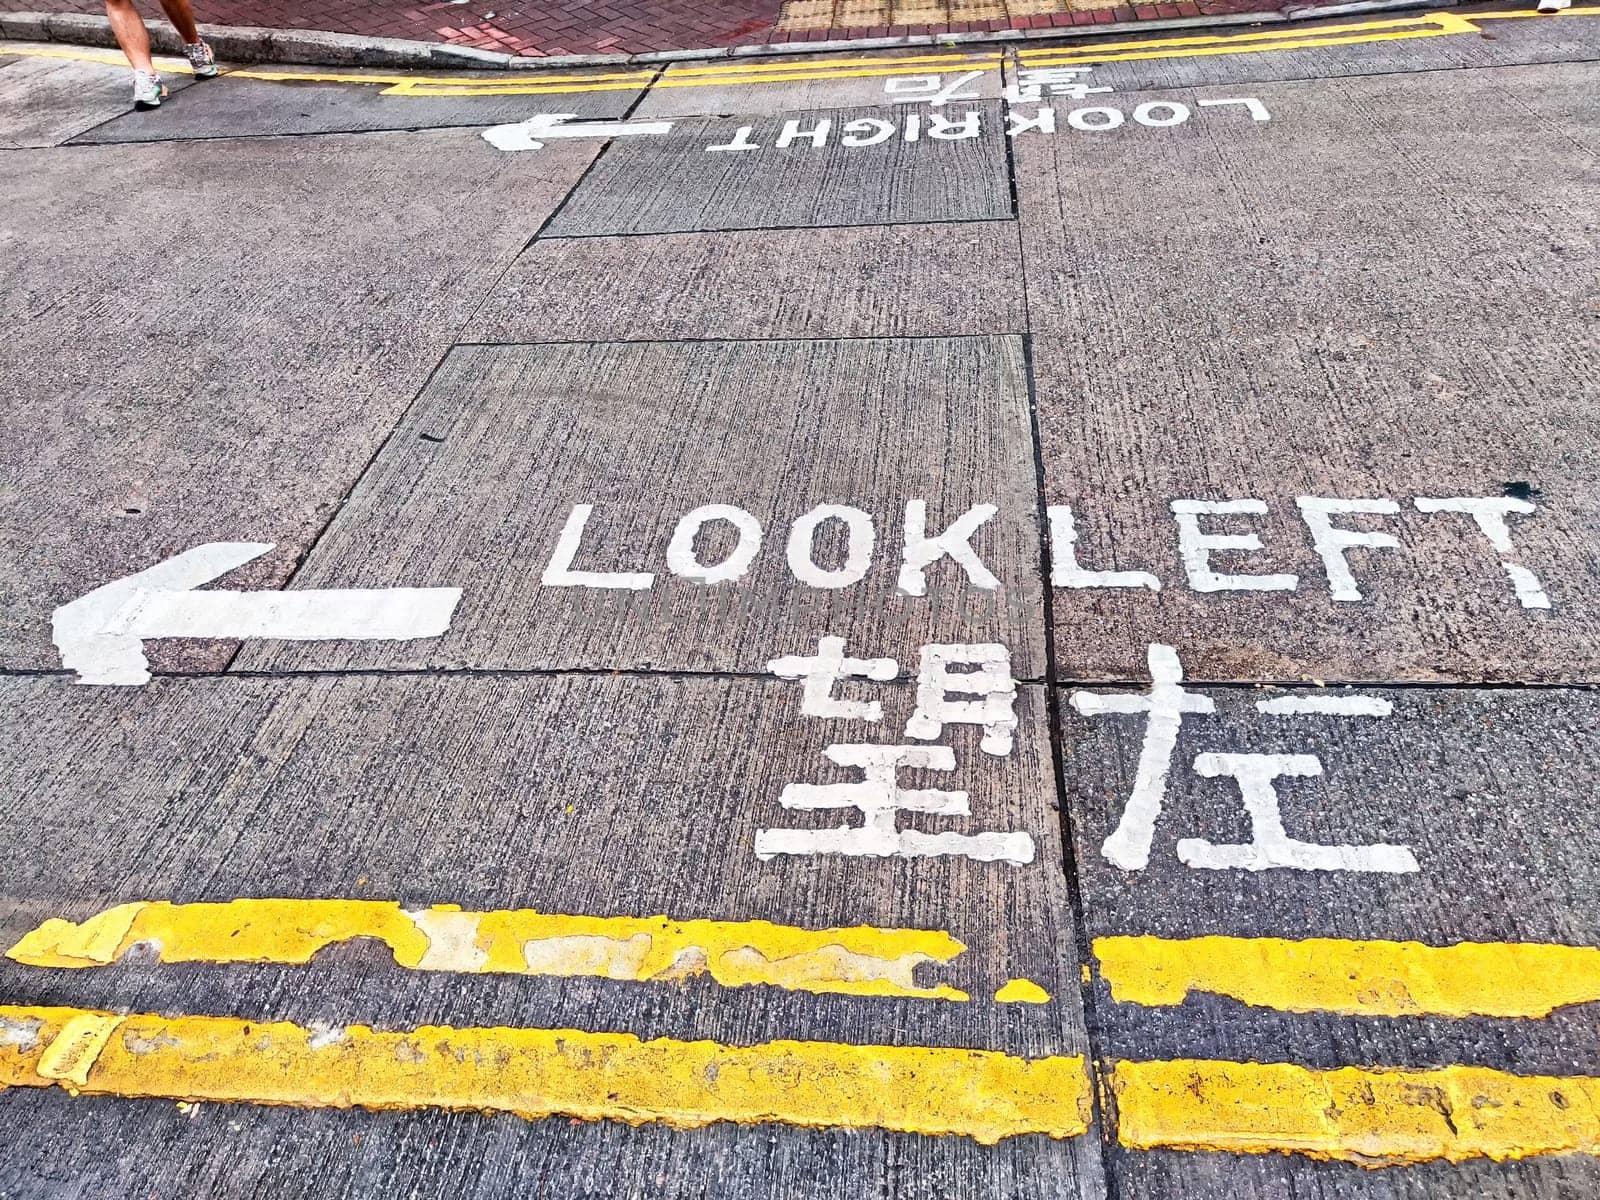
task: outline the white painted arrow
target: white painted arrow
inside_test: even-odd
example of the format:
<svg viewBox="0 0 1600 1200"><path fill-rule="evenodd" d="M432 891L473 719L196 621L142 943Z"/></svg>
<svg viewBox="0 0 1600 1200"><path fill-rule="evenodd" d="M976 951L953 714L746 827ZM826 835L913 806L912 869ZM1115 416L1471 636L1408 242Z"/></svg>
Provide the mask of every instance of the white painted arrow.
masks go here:
<svg viewBox="0 0 1600 1200"><path fill-rule="evenodd" d="M671 131L674 122L576 121L576 114L542 114L523 122L490 127L482 132L483 138L502 151L539 150L548 139L591 137L606 138L621 136L662 135Z"/></svg>
<svg viewBox="0 0 1600 1200"><path fill-rule="evenodd" d="M151 679L142 641L159 638L272 638L294 640L402 640L440 636L446 631L463 590L456 588L414 588L240 592L191 590L273 550L272 543L207 543L193 548L134 575L115 581L53 611L53 638L64 666L76 672L81 683L139 685Z"/></svg>

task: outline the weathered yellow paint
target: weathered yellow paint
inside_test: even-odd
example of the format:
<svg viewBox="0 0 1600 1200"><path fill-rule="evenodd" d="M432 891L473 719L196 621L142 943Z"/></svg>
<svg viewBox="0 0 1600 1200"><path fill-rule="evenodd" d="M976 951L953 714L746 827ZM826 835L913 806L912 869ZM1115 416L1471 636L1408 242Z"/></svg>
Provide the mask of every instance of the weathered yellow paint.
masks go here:
<svg viewBox="0 0 1600 1200"><path fill-rule="evenodd" d="M37 1074L45 1079L83 1086L87 1081L87 1075L122 1019L115 1014L88 1012L81 1012L70 1017L40 1054L36 1067Z"/></svg>
<svg viewBox="0 0 1600 1200"><path fill-rule="evenodd" d="M900 60L900 65L884 67L834 67L816 75L807 76L794 68L770 66L738 69L722 68L715 76L710 71L673 73L665 75L654 84L652 88L664 88L748 85L856 78L892 77L918 73L920 68L913 66L908 70L904 60ZM950 65L933 67L936 73L960 74L974 70L985 71L1000 69L1000 58L996 56L988 59L954 58Z"/></svg>
<svg viewBox="0 0 1600 1200"><path fill-rule="evenodd" d="M82 1070L72 1089L85 1094L343 1108L406 1109L429 1107L513 1113L531 1119L555 1115L694 1128L721 1121L883 1129L915 1133L964 1135L986 1144L1026 1133L1070 1138L1087 1132L1090 1110L1089 1077L1082 1057L1021 1058L982 1050L783 1041L744 1047L571 1030L428 1027L393 1033L353 1025L331 1036L291 1023L257 1023L229 1017L133 1015L125 1017L72 1009L0 1007L0 1020L40 1027L29 1047L0 1042L0 1088L49 1086L58 1081L38 1069L60 1039L89 1024L113 1034L93 1054L76 1056Z"/></svg>
<svg viewBox="0 0 1600 1200"><path fill-rule="evenodd" d="M1373 1167L1445 1160L1453 1163L1482 1157L1500 1161L1560 1153L1600 1154L1600 1078L1519 1075L1460 1064L1434 1070L1390 1070L1350 1067L1318 1071L1296 1065L1197 1060L1114 1063L1111 1078L1120 1144L1131 1149L1217 1150L1238 1153L1290 1152Z"/></svg>
<svg viewBox="0 0 1600 1200"><path fill-rule="evenodd" d="M1547 19L1600 15L1600 6L1574 7L1557 14L1538 14L1529 10L1466 14L1438 12L1419 17L1302 28L1278 26L1263 32L1140 40L1019 51L1018 58L1024 68L1262 52L1481 32L1474 23L1482 20ZM283 82L381 86L386 96L460 96L555 95L639 89L649 85L653 72L642 70L565 74L498 72L466 76L444 76L375 71L360 73L229 68L220 77ZM653 83L661 88L773 84L799 80L883 77L917 71L993 70L1000 59L979 52L918 55L904 58L868 57L719 64L675 70ZM126 68L120 54L71 48L7 45L7 54L60 59ZM171 74L191 73L186 62L160 57L157 68Z"/></svg>
<svg viewBox="0 0 1600 1200"><path fill-rule="evenodd" d="M1175 941L1152 937L1110 937L1095 939L1093 949L1114 1000L1149 1006L1180 1005L1191 990L1227 996L1251 1005L1291 1012L1332 1012L1363 1016L1546 1017L1556 1008L1600 1000L1600 949L1537 943L1463 943L1440 947L1413 942L1259 938L1209 936Z"/></svg>
<svg viewBox="0 0 1600 1200"><path fill-rule="evenodd" d="M1481 32L1471 24L1471 18L1441 11L1421 18L1368 22L1291 32L1279 28L1268 32L1122 44L1128 48L1120 52L1111 46L1072 48L1056 51L1022 52L1019 56L1024 67L1154 60L1201 56L1205 57L1369 43Z"/></svg>
<svg viewBox="0 0 1600 1200"><path fill-rule="evenodd" d="M995 1001L1002 1003L1018 1003L1041 1004L1048 1003L1052 997L1046 990L1033 981L1025 979L1012 979L995 992Z"/></svg>
<svg viewBox="0 0 1600 1200"><path fill-rule="evenodd" d="M863 54L840 58L790 57L786 59L775 58L757 62L737 62L697 66L686 64L673 67L668 77L695 76L723 77L751 73L784 72L825 72L833 68L855 69L866 66L881 66L912 67L918 70L937 67L949 70L987 65L998 65L1001 56L999 51L977 49L973 51L933 53L898 57Z"/></svg>
<svg viewBox="0 0 1600 1200"><path fill-rule="evenodd" d="M219 903L144 902L119 905L78 923L51 918L22 937L6 954L12 960L38 967L87 968L112 963L135 944L147 944L162 962L306 964L325 947L361 937L387 944L400 965L411 969L522 975L593 976L640 981L673 980L704 973L726 987L769 985L804 991L965 1001L966 993L944 984L919 986L914 972L926 964L950 962L966 948L944 931L858 927L811 930L759 921L734 922L545 914L530 910L465 912L453 905L406 911L393 901L290 899L240 899Z"/></svg>

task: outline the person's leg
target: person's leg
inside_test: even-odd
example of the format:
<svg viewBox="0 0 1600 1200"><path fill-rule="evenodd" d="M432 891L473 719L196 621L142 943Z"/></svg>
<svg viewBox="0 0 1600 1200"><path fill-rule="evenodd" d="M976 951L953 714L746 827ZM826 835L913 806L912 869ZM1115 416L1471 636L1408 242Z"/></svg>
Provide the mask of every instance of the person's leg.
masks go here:
<svg viewBox="0 0 1600 1200"><path fill-rule="evenodd" d="M201 40L191 5L190 0L161 0L162 8L186 45L198 44Z"/></svg>
<svg viewBox="0 0 1600 1200"><path fill-rule="evenodd" d="M149 36L142 18L131 0L106 0L107 15L114 37L135 71L154 74L154 68L151 60Z"/></svg>

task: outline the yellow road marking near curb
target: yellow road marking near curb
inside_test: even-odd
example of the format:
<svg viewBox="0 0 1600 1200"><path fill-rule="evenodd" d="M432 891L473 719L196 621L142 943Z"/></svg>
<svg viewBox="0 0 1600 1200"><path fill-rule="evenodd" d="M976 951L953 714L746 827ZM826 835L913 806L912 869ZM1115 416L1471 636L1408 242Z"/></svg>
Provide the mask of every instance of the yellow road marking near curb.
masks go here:
<svg viewBox="0 0 1600 1200"><path fill-rule="evenodd" d="M427 1027L395 1032L254 1022L232 1017L131 1015L52 1007L0 1006L0 1088L62 1086L74 1094L380 1110L435 1108L512 1113L530 1119L556 1115L695 1128L721 1121L857 1128L970 1137L986 1145L1026 1133L1071 1138L1087 1132L1091 1118L1090 1076L1082 1056L1027 1060L992 1051L780 1040L746 1047L573 1030ZM1560 1153L1600 1154L1600 1078L1523 1075L1463 1065L1421 1070L1175 1060L1113 1063L1107 1073L1120 1143L1127 1148L1295 1153L1370 1167L1483 1158L1500 1161Z"/></svg>
<svg viewBox="0 0 1600 1200"><path fill-rule="evenodd" d="M1437 12L1420 17L1342 24L1302 30L1274 29L1244 34L1204 35L1017 51L1024 68L1266 52L1483 32L1472 23L1479 20L1544 19L1600 15L1600 7L1590 6L1547 15L1524 10L1469 14ZM243 69L227 69L222 78L298 83L382 86L381 95L405 97L555 95L643 89L654 74L649 70L508 79L505 71L471 76L440 76L374 72L363 74ZM806 60L754 64L730 63L672 70L653 84L662 88L770 84L800 80L884 77L935 68L942 71L991 70L999 66L999 52L846 59ZM126 66L116 53L40 47L5 47L4 54ZM157 62L164 72L189 73L187 63L163 58Z"/></svg>
<svg viewBox="0 0 1600 1200"><path fill-rule="evenodd" d="M1479 20L1520 19L1547 19L1550 15L1525 10L1469 14L1441 11L1418 17L1352 23L1297 30L1286 29L1281 25L1266 31L1241 34L1203 35L1018 51L1018 60L1024 68L1244 54L1483 32L1472 23ZM1600 7L1572 8L1555 15L1564 17L1600 14Z"/></svg>
<svg viewBox="0 0 1600 1200"><path fill-rule="evenodd" d="M881 68L869 68L854 70L834 70L823 76L804 77L786 74L739 75L720 78L691 78L677 79L672 76L664 76L652 88L664 88L747 85L754 85L790 82L827 81L850 78L879 78L905 75L910 73L903 69ZM946 73L957 73L973 70L989 71L999 69L1000 60L984 63L974 63L969 66L944 68Z"/></svg>
<svg viewBox="0 0 1600 1200"><path fill-rule="evenodd" d="M729 988L761 984L814 992L966 1001L966 993L946 985L918 986L913 973L922 965L949 962L964 952L965 945L943 931L857 927L814 930L757 921L672 920L666 917L601 917L546 914L527 909L468 913L452 905L407 911L394 901L277 899L203 903L138 902L114 906L78 924L53 917L25 935L6 952L12 960L39 967L82 968L108 965L140 942L156 949L162 962L305 964L327 946L362 937L387 944L400 965L411 969L500 974L601 977L639 981L668 981L704 973Z"/></svg>
<svg viewBox="0 0 1600 1200"><path fill-rule="evenodd" d="M1114 1000L1149 1006L1180 1005L1190 991L1217 993L1256 1006L1297 1013L1324 1012L1383 1017L1424 1015L1541 1018L1563 1006L1600 1001L1600 949L1539 943L1465 943L1439 947L1413 942L1259 938L1211 936L1176 941L1152 937L1109 937L1094 939L1093 948Z"/></svg>
<svg viewBox="0 0 1600 1200"><path fill-rule="evenodd" d="M556 1115L695 1128L721 1121L964 1135L987 1145L1025 1133L1071 1138L1087 1132L1091 1110L1088 1073L1082 1057L1021 1058L982 1050L780 1041L745 1047L572 1030L426 1027L402 1032L381 1032L362 1026L331 1030L226 1017L134 1015L124 1017L72 1009L0 1006L0 1028L31 1029L31 1036L0 1039L0 1088L49 1086L59 1081L38 1069L58 1041L90 1023L109 1035L70 1088L84 1094L319 1107L386 1109L438 1108L506 1112L532 1119Z"/></svg>
<svg viewBox="0 0 1600 1200"><path fill-rule="evenodd" d="M1467 18L1451 13L1433 13L1423 17L1367 22L1296 31L1279 28L1258 33L1167 39L1047 51L1018 52L1024 67L1070 63L1098 63L1153 60L1181 57L1215 56L1397 40L1480 32Z"/></svg>
<svg viewBox="0 0 1600 1200"><path fill-rule="evenodd" d="M1369 1167L1484 1158L1501 1161L1558 1153L1600 1154L1600 1078L1519 1075L1462 1065L1432 1070L1388 1070L1351 1067L1319 1071L1295 1065L1196 1060L1114 1063L1109 1084L1115 1100L1119 1142L1129 1149L1211 1150L1238 1153L1294 1152L1318 1159L1346 1161Z"/></svg>
<svg viewBox="0 0 1600 1200"><path fill-rule="evenodd" d="M789 62L773 59L760 62L715 64L704 66L676 66L666 74L668 78L680 76L720 76L777 71L798 72L823 70L834 67L853 68L884 65L922 67L941 64L949 68L998 64L1002 55L1000 50L971 52L877 57L869 56L821 59L799 59Z"/></svg>

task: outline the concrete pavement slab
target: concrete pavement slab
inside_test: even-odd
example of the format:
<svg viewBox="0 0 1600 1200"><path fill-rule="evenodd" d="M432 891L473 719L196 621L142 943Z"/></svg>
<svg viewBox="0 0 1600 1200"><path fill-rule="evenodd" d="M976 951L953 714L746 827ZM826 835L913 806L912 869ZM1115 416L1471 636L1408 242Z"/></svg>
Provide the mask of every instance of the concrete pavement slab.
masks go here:
<svg viewBox="0 0 1600 1200"><path fill-rule="evenodd" d="M49 57L0 57L0 149L56 146L131 109L132 76L125 63L118 67L67 61ZM188 87L193 80L175 75L165 79L175 96Z"/></svg>
<svg viewBox="0 0 1600 1200"><path fill-rule="evenodd" d="M1025 332L1016 226L1002 222L961 222L940 224L666 235L648 238L541 239L533 243L486 299L463 338L480 342L818 337L902 337Z"/></svg>
<svg viewBox="0 0 1600 1200"><path fill-rule="evenodd" d="M681 120L664 136L622 138L610 145L543 234L554 237L1006 219L1012 216L998 106L991 101L949 106L936 115L882 107L811 112L796 118L771 117Z"/></svg>
<svg viewBox="0 0 1600 1200"><path fill-rule="evenodd" d="M843 56L748 58L732 63L691 63L669 66L651 87L636 112L641 117L786 113L895 103L918 106L999 98L1001 92L1000 51L962 53L953 49L931 52L924 49L903 54L873 53Z"/></svg>
<svg viewBox="0 0 1600 1200"><path fill-rule="evenodd" d="M1109 1058L1290 1062L1327 1070L1348 1065L1418 1068L1464 1063L1527 1075L1590 1075L1600 1049L1600 1014L1595 1003L1576 1003L1515 1018L1440 1002L1454 987L1514 1006L1520 991L1551 977L1535 966L1537 954L1600 945L1600 925L1590 899L1600 886L1588 847L1599 833L1589 800L1600 746L1600 696L1589 690L1424 689L1192 689L1215 710L1182 714L1167 778L1157 787L1153 826L1136 818L1132 797L1147 741L1147 715L1098 713L1082 691L1062 694L1065 783L1088 933L1094 952L1096 1026ZM1160 1196L1181 1176L1186 1195L1268 1197L1292 1193L1340 1197L1584 1195L1600 1186L1600 1162L1590 1157L1378 1171L1295 1158L1123 1153L1116 1156L1121 1195ZM1407 848L1417 869L1398 873L1309 866L1305 850L1278 846L1274 865L1248 870L1207 865L1196 839L1227 846L1268 840L1265 821L1247 816L1237 763L1218 773L1204 756L1238 756L1285 770L1290 756L1314 756L1322 775L1279 775L1266 794L1288 838L1368 854L1372 843ZM1458 945L1518 947L1497 970L1479 969L1453 981L1445 968L1417 961L1419 950ZM1352 995L1335 1006L1320 1001L1307 939L1333 939L1320 952L1347 965ZM1349 952L1348 943L1401 943L1398 955L1413 963L1399 984L1370 967L1372 951ZM1302 947L1290 980L1264 983L1275 938ZM1154 997L1136 968L1160 953L1173 991ZM1351 703L1358 696L1366 712L1263 712L1259 705ZM1183 963L1199 963L1206 952L1215 955L1185 995ZM1237 938L1230 948L1185 949L1190 938ZM1126 834L1143 829L1148 840L1142 868Z"/></svg>
<svg viewBox="0 0 1600 1200"><path fill-rule="evenodd" d="M619 81L615 72L599 72L605 77L588 86L604 86L607 90L585 90L582 72L562 72L572 88L555 94L533 89L540 84L501 72L397 72L352 68L327 73L328 83L309 80L321 72L287 69L288 80L276 81L246 76L274 74L270 67L225 74L179 102L148 113L129 113L80 137L83 142L129 142L175 139L483 126L520 121L544 113L600 117L623 116L643 86L612 88ZM541 82L546 89L568 86ZM649 74L637 73L641 84Z"/></svg>
<svg viewBox="0 0 1600 1200"><path fill-rule="evenodd" d="M0 258L7 268L0 346L5 442L3 557L12 567L0 582L0 663L11 668L55 668L49 616L56 606L202 542L262 540L280 549L236 574L237 586L268 586L286 576L364 467L481 296L584 168L594 149L578 142L535 157L498 154L473 133L429 133L11 152L0 192ZM220 668L230 647L216 642L175 653L157 647L159 664ZM441 252L466 235L471 254Z"/></svg>
<svg viewBox="0 0 1600 1200"><path fill-rule="evenodd" d="M1016 57L1023 66L1091 65L1092 84L1131 90L1337 78L1592 61L1600 56L1600 21L1578 15L1551 20L1526 9L1497 5L1431 13L1379 13L1220 35L1207 45L1192 37L1166 36L1118 40L1112 48L1086 44L1019 50ZM1512 19L1473 20L1484 7ZM1511 82L1512 91L1535 93L1538 88Z"/></svg>
<svg viewBox="0 0 1600 1200"><path fill-rule="evenodd" d="M958 985L971 999L825 993L785 986L723 986L686 958L682 978L638 980L592 970L404 969L382 942L337 940L308 964L157 960L182 957L176 932L97 969L0 964L7 1002L84 1005L403 1029L425 1024L535 1026L750 1044L781 1038L924 1046L1001 1047L1021 1056L1085 1053L1042 688L1021 689L1015 750L1004 758L980 752L978 728L950 730L970 818L903 814L905 826L1018 829L1035 837L1039 858L1025 866L952 857L755 856L761 826L834 824L838 814L785 811L778 799L787 783L849 777L821 756L831 742L885 740L879 724L802 716L800 685L788 681L619 677L413 678L159 680L138 692L78 688L54 678L0 680L12 721L0 763L16 865L0 916L0 944L55 916L81 921L114 904L156 898L187 904L245 897L343 898L543 913L774 922L813 929L868 925L948 931L968 948L950 961L917 966L917 986ZM416 1196L503 1194L508 1179L539 1178L556 1195L851 1195L866 1178L902 1196L931 1197L975 1187L990 1195L1102 1196L1095 1139L1024 1136L984 1148L968 1138L719 1125L695 1131L462 1114L293 1112L203 1104L204 1120L175 1125L172 1104L77 1100L19 1088L0 1097L7 1118L35 1131L0 1164L0 1187L14 1192L66 1177L195 1194L225 1165L228 1195L306 1187L328 1196L369 1196L397 1178ZM1020 976L1044 986L1052 1003L996 1004L995 989ZM886 720L904 722L917 698L908 684L878 686ZM177 1138L171 1153L138 1152Z"/></svg>
<svg viewBox="0 0 1600 1200"><path fill-rule="evenodd" d="M1051 503L1073 508L1081 567L1153 572L1162 588L1063 585L1055 590L1058 663L1069 677L1125 677L1139 668L1147 642L1184 644L1194 678L1585 680L1596 678L1600 426L1585 397L1600 365L1594 333L1598 249L1590 217L1598 67L1570 65L1269 85L1249 89L1271 119L1255 119L1220 88L1184 94L1186 123L1018 136L1015 143L1046 483ZM1093 97L1127 114L1158 101L1155 92ZM1216 549L1210 538L1260 538L1254 550ZM1171 122L1175 109L1151 108L1150 119Z"/></svg>
<svg viewBox="0 0 1600 1200"><path fill-rule="evenodd" d="M385 643L263 643L247 648L235 665L248 670L392 668L670 669L762 672L774 657L814 653L821 636L847 635L849 654L914 662L921 642L1004 643L1020 679L1042 674L1036 490L1020 340L1004 336L945 339L585 344L459 348L452 352L295 579L295 586L448 586L466 589L450 631L440 639ZM914 546L965 518L975 558L968 565L938 553L907 592L903 563L908 503L925 500ZM857 512L815 512L826 504Z"/></svg>

